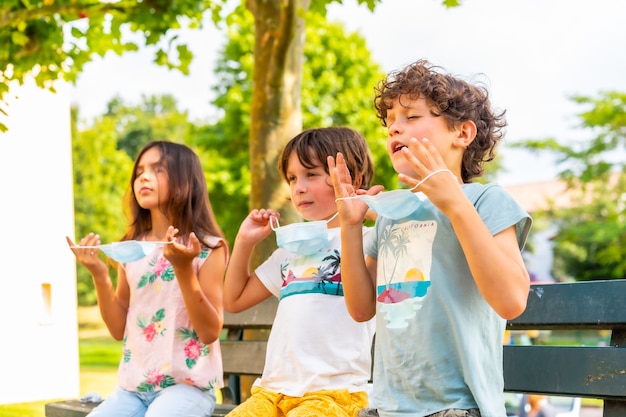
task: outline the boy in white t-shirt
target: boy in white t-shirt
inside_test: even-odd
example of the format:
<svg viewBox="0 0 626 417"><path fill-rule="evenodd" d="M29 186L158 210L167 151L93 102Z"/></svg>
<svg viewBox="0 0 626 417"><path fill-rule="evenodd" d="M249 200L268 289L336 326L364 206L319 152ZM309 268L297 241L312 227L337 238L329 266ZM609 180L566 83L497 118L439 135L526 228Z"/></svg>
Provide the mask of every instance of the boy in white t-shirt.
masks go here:
<svg viewBox="0 0 626 417"><path fill-rule="evenodd" d="M289 185L292 204L307 222L278 227L278 212L268 209L253 210L243 222L236 238L224 285L224 308L230 312L239 312L254 306L273 295L279 299L278 308L269 338L265 366L262 376L253 384L251 397L229 413L227 417L262 416L308 416L355 417L359 410L368 404L367 394L371 368L371 345L374 333L374 319L358 323L349 316L344 300L340 269L340 237L334 192L326 162L327 157L338 152L344 154L356 188L368 189L373 175L372 162L365 139L352 129L341 126L306 130L295 137L286 145L279 159L279 170ZM270 235L274 228L279 248L261 265L251 272L249 266L255 245ZM363 226L362 239L366 239L370 229Z"/></svg>

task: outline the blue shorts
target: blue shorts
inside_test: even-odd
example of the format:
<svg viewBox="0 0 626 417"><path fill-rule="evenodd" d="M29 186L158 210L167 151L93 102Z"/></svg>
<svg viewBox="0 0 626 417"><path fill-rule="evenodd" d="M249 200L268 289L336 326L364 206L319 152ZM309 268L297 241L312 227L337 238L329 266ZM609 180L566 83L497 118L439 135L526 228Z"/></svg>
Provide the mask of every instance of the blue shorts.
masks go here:
<svg viewBox="0 0 626 417"><path fill-rule="evenodd" d="M118 387L99 405L90 412L88 417L210 417L214 411L216 402L214 390L204 391L190 385L178 384L150 393L127 391Z"/></svg>

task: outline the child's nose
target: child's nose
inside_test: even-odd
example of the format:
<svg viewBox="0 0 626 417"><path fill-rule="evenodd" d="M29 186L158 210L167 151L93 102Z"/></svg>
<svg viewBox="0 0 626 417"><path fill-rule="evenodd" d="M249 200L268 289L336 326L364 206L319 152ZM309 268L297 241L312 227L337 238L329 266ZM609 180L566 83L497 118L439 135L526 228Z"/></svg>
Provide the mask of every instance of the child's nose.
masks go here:
<svg viewBox="0 0 626 417"><path fill-rule="evenodd" d="M306 181L302 179L299 179L295 182L294 187L294 191L298 193L302 193L306 191L306 186L307 188Z"/></svg>
<svg viewBox="0 0 626 417"><path fill-rule="evenodd" d="M394 136L398 134L402 133L402 128L400 124L396 121L388 125L388 132L389 136Z"/></svg>

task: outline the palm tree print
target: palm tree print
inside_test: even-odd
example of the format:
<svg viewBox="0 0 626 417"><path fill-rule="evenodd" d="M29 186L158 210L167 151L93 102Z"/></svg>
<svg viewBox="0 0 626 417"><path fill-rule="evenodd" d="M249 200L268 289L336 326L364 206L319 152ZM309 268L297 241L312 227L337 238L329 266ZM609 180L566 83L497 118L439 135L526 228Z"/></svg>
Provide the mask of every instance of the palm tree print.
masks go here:
<svg viewBox="0 0 626 417"><path fill-rule="evenodd" d="M395 274L399 259L407 255L407 245L409 241L408 232L398 228L391 229L391 225L384 229L380 239L380 247L382 248L383 254L389 256L383 256L383 263L388 259L394 259L394 264L391 273L387 274L387 269L383 264L384 277L383 277L387 287L388 288Z"/></svg>
<svg viewBox="0 0 626 417"><path fill-rule="evenodd" d="M338 250L334 249L331 254L323 258L322 262L326 262L331 261L328 263L324 263L318 268L317 273L314 277L319 289L326 293L326 284L336 284L336 290L335 295L339 295L341 278L337 271L339 270L341 258Z"/></svg>

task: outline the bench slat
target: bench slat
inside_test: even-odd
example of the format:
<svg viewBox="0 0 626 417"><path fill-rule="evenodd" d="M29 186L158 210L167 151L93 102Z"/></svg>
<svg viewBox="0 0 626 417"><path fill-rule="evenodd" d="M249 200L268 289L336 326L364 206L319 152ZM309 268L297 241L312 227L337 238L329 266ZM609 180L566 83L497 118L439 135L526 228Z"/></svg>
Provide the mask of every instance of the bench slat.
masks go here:
<svg viewBox="0 0 626 417"><path fill-rule="evenodd" d="M624 399L626 392L626 348L601 347L536 346L504 346L503 356L505 387L505 391L520 392L531 392L578 397L585 397L607 399ZM615 364L624 364L616 368Z"/></svg>
<svg viewBox="0 0 626 417"><path fill-rule="evenodd" d="M540 330L553 328L564 329L610 329L616 327L626 327L626 280L600 280L585 282L544 284L535 284L531 286L527 307L524 313L508 323L507 328L514 330L536 329Z"/></svg>
<svg viewBox="0 0 626 417"><path fill-rule="evenodd" d="M45 404L45 417L84 417L98 404L94 403L82 403L77 400L69 400L65 401L54 402Z"/></svg>
<svg viewBox="0 0 626 417"><path fill-rule="evenodd" d="M266 349L267 345L267 341L246 341L248 340L237 341L225 340L220 342L222 354L223 369L225 374L257 375L261 375L264 367Z"/></svg>
<svg viewBox="0 0 626 417"><path fill-rule="evenodd" d="M231 329L270 329L273 323L278 303L278 298L271 296L266 300L250 309L237 313L232 313L224 312L224 328Z"/></svg>

